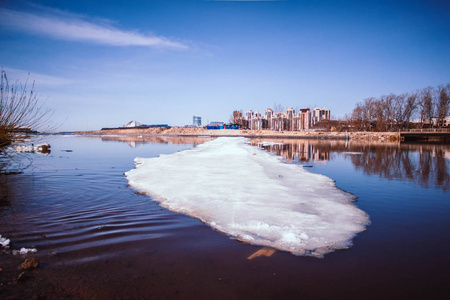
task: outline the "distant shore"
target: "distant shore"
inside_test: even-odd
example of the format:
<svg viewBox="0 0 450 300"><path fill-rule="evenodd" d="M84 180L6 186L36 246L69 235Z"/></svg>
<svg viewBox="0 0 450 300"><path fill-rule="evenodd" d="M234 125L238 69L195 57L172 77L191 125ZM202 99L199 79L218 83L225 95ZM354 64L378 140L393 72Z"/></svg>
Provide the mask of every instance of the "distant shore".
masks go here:
<svg viewBox="0 0 450 300"><path fill-rule="evenodd" d="M237 137L260 138L302 138L325 139L340 139L361 140L394 141L399 139L398 133L394 132L355 132L315 131L281 131L259 130L234 130L230 129L210 130L202 128L172 127L151 127L153 128L120 129L122 128L91 131L81 131L75 132L76 134L93 135L148 135L171 136L175 136L198 137L202 136L209 137Z"/></svg>

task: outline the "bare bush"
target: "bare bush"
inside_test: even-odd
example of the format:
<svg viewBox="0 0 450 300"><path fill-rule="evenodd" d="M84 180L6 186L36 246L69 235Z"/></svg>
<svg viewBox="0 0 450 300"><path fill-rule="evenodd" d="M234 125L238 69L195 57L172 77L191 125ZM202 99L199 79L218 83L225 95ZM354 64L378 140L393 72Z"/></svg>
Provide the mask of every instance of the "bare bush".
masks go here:
<svg viewBox="0 0 450 300"><path fill-rule="evenodd" d="M436 105L437 125L442 127L444 123L444 119L447 115L449 111L450 99L450 83L445 86L442 86L442 85L438 87L438 100L436 101Z"/></svg>
<svg viewBox="0 0 450 300"><path fill-rule="evenodd" d="M4 148L12 143L17 136L21 133L34 131L46 126L50 127L50 119L53 112L51 109L45 108L39 97L35 92L35 86L34 82L28 90L26 81L24 85L17 81L10 85L6 72L2 69L0 83L0 150L4 153Z"/></svg>

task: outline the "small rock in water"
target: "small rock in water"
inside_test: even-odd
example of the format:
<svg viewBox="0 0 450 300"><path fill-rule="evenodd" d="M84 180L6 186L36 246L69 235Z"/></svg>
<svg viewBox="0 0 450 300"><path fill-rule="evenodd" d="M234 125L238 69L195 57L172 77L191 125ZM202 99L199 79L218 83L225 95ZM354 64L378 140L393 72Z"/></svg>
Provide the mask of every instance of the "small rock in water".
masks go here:
<svg viewBox="0 0 450 300"><path fill-rule="evenodd" d="M45 143L43 144L37 145L35 148L37 152L44 153L50 153L50 150L51 146L49 144Z"/></svg>
<svg viewBox="0 0 450 300"><path fill-rule="evenodd" d="M30 278L29 275L24 272L21 272L16 279L17 282L23 282Z"/></svg>
<svg viewBox="0 0 450 300"><path fill-rule="evenodd" d="M39 266L39 261L35 258L28 258L20 265L20 269L24 270L37 269Z"/></svg>

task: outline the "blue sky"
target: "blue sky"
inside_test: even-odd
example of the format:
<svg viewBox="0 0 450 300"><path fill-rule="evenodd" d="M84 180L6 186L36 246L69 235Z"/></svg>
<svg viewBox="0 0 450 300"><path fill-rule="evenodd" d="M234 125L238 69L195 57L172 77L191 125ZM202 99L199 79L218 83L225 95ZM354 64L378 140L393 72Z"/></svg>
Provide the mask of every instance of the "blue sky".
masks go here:
<svg viewBox="0 0 450 300"><path fill-rule="evenodd" d="M36 89L47 106L55 110L54 118L61 131L86 130L122 126L133 119L148 124L191 125L193 115L201 116L203 121L228 121L233 110L264 110L277 104L286 107L327 107L336 118L351 112L356 103L368 97L407 92L450 82L450 1L304 1L298 0L276 1L203 1L199 0L129 1L71 1L67 0L39 1L1 0L0 5L0 65L7 73L11 81L36 80Z"/></svg>

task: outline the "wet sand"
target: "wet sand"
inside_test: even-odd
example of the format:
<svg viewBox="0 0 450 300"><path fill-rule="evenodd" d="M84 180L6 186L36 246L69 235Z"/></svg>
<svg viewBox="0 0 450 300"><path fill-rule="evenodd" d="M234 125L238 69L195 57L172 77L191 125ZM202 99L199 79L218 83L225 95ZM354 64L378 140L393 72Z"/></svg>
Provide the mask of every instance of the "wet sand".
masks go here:
<svg viewBox="0 0 450 300"><path fill-rule="evenodd" d="M259 130L233 130L229 129L209 130L202 128L170 127L157 127L155 128L138 128L116 129L111 129L92 131L83 131L75 132L76 134L95 135L149 135L166 136L203 137L237 136L251 138L302 138L325 139L339 139L362 140L391 141L398 140L398 133L394 132L349 132L323 131L281 131Z"/></svg>
<svg viewBox="0 0 450 300"><path fill-rule="evenodd" d="M93 256L93 261L76 261L76 256L71 255L54 256L38 255L42 266L38 270L30 272L30 278L23 283L9 282L3 278L18 272L4 271L2 275L2 288L1 299L62 299L439 299L445 289L445 278L439 283L433 277L421 278L407 271L412 269L410 262L404 259L397 262L395 268L386 264L381 257L373 257L348 251L341 251L332 255L324 260L312 258L298 258L286 252L276 252L270 257L257 257L251 260L247 258L260 249L256 246L242 245L201 226L182 232L177 240L158 241L155 245L151 243L143 243L125 246L116 244L113 249L118 256L110 257L102 257L103 248L88 251L83 257ZM429 267L416 261L422 271L428 273ZM194 239L186 246L185 237ZM204 245L214 243L213 249ZM359 239L358 243L367 243Z"/></svg>

